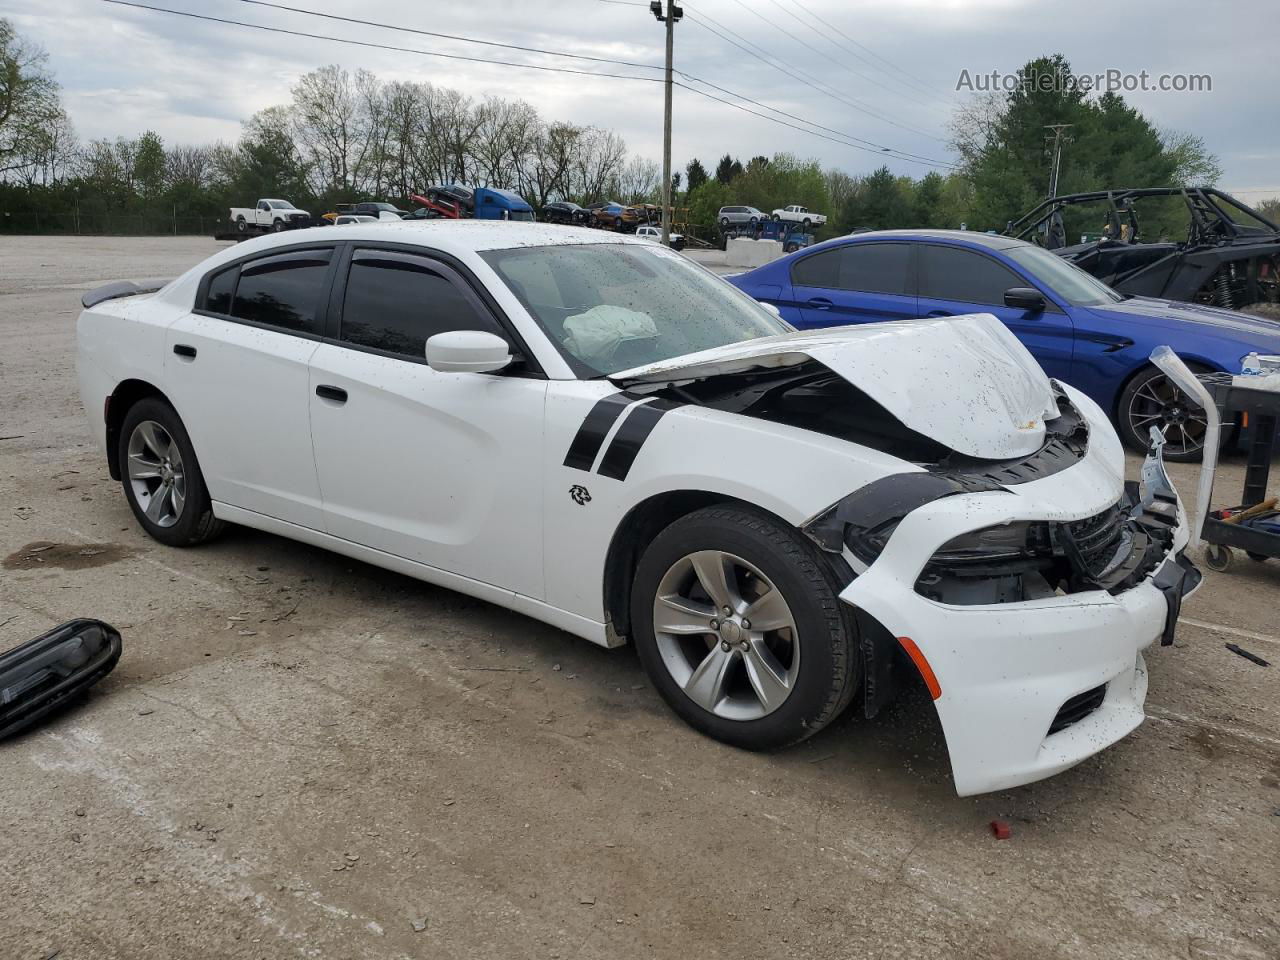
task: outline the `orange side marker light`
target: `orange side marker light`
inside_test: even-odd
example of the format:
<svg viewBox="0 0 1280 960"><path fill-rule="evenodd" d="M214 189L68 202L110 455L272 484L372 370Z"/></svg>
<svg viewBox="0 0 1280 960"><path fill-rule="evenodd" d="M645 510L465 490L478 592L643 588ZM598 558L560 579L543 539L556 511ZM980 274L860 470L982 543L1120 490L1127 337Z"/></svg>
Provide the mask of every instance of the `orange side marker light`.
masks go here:
<svg viewBox="0 0 1280 960"><path fill-rule="evenodd" d="M899 637L898 641L916 666L933 700L937 700L941 695L941 688L935 675L925 656L912 639L908 637Z"/></svg>

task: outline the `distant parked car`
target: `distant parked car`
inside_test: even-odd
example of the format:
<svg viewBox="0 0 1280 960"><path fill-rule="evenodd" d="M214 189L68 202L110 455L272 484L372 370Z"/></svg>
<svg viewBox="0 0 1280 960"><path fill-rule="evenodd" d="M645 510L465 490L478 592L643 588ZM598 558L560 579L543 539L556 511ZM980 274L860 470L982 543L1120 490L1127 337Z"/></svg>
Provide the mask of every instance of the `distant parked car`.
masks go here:
<svg viewBox="0 0 1280 960"><path fill-rule="evenodd" d="M544 205L542 209L542 218L544 222L566 224L583 224L589 217L588 212L581 206L570 201L554 201Z"/></svg>
<svg viewBox="0 0 1280 960"><path fill-rule="evenodd" d="M229 219L239 233L254 233L268 230L278 232L288 229L309 226L311 217L307 211L297 208L288 200L266 198L258 200L254 208L230 208Z"/></svg>
<svg viewBox="0 0 1280 960"><path fill-rule="evenodd" d="M750 206L736 205L721 207L718 214L718 221L722 227L731 225L750 224L756 224L766 219L766 215L758 209Z"/></svg>
<svg viewBox="0 0 1280 960"><path fill-rule="evenodd" d="M640 238L661 244L661 228L653 225L641 225L636 230L635 235ZM683 250L685 246L685 239L683 235L672 231L669 235L671 248L678 250Z"/></svg>
<svg viewBox="0 0 1280 960"><path fill-rule="evenodd" d="M334 225L342 225L356 223L380 222L380 218L365 214L343 213L339 213L334 217L332 221ZM400 219L393 217L389 219Z"/></svg>
<svg viewBox="0 0 1280 960"><path fill-rule="evenodd" d="M426 192L427 197L434 202L444 202L457 206L463 211L470 211L474 209L474 189L461 184L439 184L430 186Z"/></svg>
<svg viewBox="0 0 1280 960"><path fill-rule="evenodd" d="M409 212L397 207L393 204L386 202L363 201L355 204L350 212L356 214L370 217L376 219L403 219L409 216Z"/></svg>
<svg viewBox="0 0 1280 960"><path fill-rule="evenodd" d="M592 214L595 225L614 230L626 231L635 227L639 220L639 215L635 209L624 205L616 201L608 201L597 204L592 204L587 208Z"/></svg>
<svg viewBox="0 0 1280 960"><path fill-rule="evenodd" d="M773 220L800 223L807 227L824 225L828 218L824 215L809 211L806 207L799 205L790 205L783 208L774 210L771 215Z"/></svg>

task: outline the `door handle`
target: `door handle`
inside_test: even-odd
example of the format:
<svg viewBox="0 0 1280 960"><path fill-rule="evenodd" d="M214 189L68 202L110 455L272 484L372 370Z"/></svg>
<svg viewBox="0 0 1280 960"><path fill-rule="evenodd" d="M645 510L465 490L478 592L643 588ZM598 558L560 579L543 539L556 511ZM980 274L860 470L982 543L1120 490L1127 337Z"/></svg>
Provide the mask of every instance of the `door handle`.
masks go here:
<svg viewBox="0 0 1280 960"><path fill-rule="evenodd" d="M927 313L925 317L932 318L936 318L949 317L953 315L950 311L942 310L935 310Z"/></svg>
<svg viewBox="0 0 1280 960"><path fill-rule="evenodd" d="M809 299L805 305L818 310L829 310L833 304L830 299L819 297Z"/></svg>
<svg viewBox="0 0 1280 960"><path fill-rule="evenodd" d="M173 353L178 356L190 360L194 360L197 355L197 348L186 344L175 344L173 347Z"/></svg>
<svg viewBox="0 0 1280 960"><path fill-rule="evenodd" d="M348 394L346 390L332 385L318 385L315 391L317 396L327 400L331 400L338 404L344 404L348 398Z"/></svg>

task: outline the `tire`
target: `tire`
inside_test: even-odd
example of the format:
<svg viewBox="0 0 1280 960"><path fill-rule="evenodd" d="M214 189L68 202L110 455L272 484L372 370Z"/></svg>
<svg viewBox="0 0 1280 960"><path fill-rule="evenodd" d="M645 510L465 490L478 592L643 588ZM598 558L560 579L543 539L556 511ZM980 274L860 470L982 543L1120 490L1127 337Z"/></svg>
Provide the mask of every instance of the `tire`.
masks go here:
<svg viewBox="0 0 1280 960"><path fill-rule="evenodd" d="M807 233L811 228L812 223L810 219L806 218L802 221L802 225Z"/></svg>
<svg viewBox="0 0 1280 960"><path fill-rule="evenodd" d="M753 228L759 223L758 218L754 217L750 217L749 223Z"/></svg>
<svg viewBox="0 0 1280 960"><path fill-rule="evenodd" d="M661 696L682 719L707 736L747 750L771 750L794 744L821 730L845 709L857 688L859 672L854 625L837 596L839 587L826 560L797 531L759 511L725 505L705 508L673 522L647 546L637 566L631 597L631 625L639 658ZM753 630L741 614L755 609L763 617L766 609L758 601L776 594L782 602L769 601L769 621L790 626ZM699 570L731 570L729 594L704 588ZM716 591L735 608L730 618L710 602ZM659 609L662 624L679 630L675 633L654 629ZM679 609L667 600L685 603Z"/></svg>
<svg viewBox="0 0 1280 960"><path fill-rule="evenodd" d="M1157 367L1147 367L1133 377L1122 393L1117 406L1116 429L1125 445L1136 452L1145 452L1149 446L1149 426L1164 426L1166 437L1164 458L1172 462L1197 462L1202 459L1204 432L1207 422L1202 410L1187 402L1181 391L1175 387ZM1193 373L1205 372L1203 367L1191 366Z"/></svg>
<svg viewBox="0 0 1280 960"><path fill-rule="evenodd" d="M780 214L773 214L771 218L774 222L780 222L781 218Z"/></svg>
<svg viewBox="0 0 1280 960"><path fill-rule="evenodd" d="M730 222L727 217L723 217L719 220L722 227L728 227Z"/></svg>
<svg viewBox="0 0 1280 960"><path fill-rule="evenodd" d="M241 216L236 219L235 226L237 232L244 233L248 232L248 226L247 222L243 216Z"/></svg>
<svg viewBox="0 0 1280 960"><path fill-rule="evenodd" d="M184 547L203 543L220 533L225 524L213 516L211 503L191 441L180 418L169 404L151 396L136 403L126 413L121 427L118 454L125 497L140 525L154 539L169 546ZM163 492L166 477L174 478L169 487L179 495L168 494L166 507Z"/></svg>
<svg viewBox="0 0 1280 960"><path fill-rule="evenodd" d="M276 233L284 231L284 224L283 220L275 219L272 224L271 230Z"/></svg>

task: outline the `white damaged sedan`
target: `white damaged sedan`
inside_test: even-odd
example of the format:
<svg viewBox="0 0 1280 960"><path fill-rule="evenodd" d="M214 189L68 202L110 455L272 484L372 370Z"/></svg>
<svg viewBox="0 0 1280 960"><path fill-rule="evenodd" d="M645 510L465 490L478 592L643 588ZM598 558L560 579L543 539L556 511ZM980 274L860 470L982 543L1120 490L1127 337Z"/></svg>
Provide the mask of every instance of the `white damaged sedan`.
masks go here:
<svg viewBox="0 0 1280 960"><path fill-rule="evenodd" d="M133 512L151 537L175 547L201 543L230 521L296 539L507 606L608 647L632 641L657 690L679 715L702 733L747 749L781 748L819 731L852 704L870 717L917 673L935 703L961 795L1010 787L1061 771L1123 737L1142 721L1147 682L1142 649L1171 639L1181 600L1200 580L1183 553L1189 535L1181 504L1161 468L1157 437L1141 485L1125 485L1122 448L1105 414L1079 391L1048 379L1022 345L989 315L795 332L763 306L677 253L636 239L528 223L443 222L358 224L266 236L220 252L155 292L124 282L87 293L77 329L82 401Z"/></svg>

